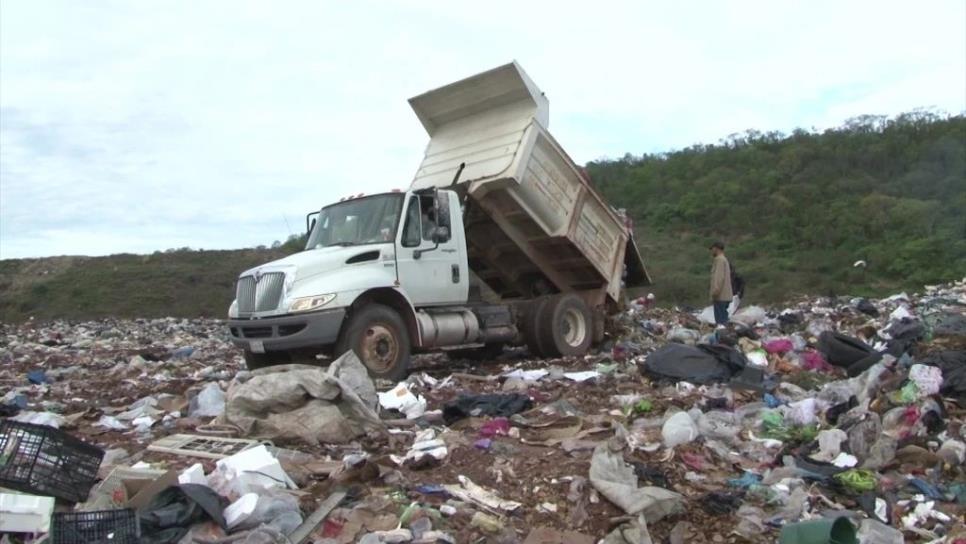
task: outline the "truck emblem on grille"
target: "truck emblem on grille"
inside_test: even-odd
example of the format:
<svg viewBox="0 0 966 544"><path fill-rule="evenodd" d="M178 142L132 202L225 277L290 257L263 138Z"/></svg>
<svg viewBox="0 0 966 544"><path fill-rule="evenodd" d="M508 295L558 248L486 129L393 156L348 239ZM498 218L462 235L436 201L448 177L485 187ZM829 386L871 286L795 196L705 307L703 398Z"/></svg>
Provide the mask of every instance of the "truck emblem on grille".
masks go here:
<svg viewBox="0 0 966 544"><path fill-rule="evenodd" d="M261 270L256 270L254 274L254 282L257 284L261 278L262 277L262 273Z"/></svg>

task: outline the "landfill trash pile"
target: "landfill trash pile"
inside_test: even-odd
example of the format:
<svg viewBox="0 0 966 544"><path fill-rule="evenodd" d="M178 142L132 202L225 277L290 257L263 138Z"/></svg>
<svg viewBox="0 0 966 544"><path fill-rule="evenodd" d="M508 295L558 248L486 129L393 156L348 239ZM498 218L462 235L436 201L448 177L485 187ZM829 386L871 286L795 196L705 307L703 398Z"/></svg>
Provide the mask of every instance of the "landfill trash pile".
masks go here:
<svg viewBox="0 0 966 544"><path fill-rule="evenodd" d="M593 354L575 359L531 359L525 349L509 349L485 363L438 355L416 356L410 377L400 383L372 382L353 353L332 361L247 371L220 321L174 319L0 324L0 530L9 542L29 541L51 531L63 542L94 541L112 533L112 542L317 542L684 543L697 542L966 542L966 426L966 280L880 300L809 298L776 308L740 308L728 328L716 330L694 313L652 307L645 298L632 303L610 323L607 339Z"/></svg>

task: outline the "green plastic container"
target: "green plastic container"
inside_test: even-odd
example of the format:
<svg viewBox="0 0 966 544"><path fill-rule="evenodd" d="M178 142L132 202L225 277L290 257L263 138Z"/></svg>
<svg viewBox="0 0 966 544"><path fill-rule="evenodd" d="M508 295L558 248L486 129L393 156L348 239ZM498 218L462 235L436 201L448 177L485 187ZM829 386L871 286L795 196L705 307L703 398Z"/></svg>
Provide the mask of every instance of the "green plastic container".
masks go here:
<svg viewBox="0 0 966 544"><path fill-rule="evenodd" d="M782 528L780 539L780 544L858 544L855 528L847 518L841 517L806 521L787 525Z"/></svg>

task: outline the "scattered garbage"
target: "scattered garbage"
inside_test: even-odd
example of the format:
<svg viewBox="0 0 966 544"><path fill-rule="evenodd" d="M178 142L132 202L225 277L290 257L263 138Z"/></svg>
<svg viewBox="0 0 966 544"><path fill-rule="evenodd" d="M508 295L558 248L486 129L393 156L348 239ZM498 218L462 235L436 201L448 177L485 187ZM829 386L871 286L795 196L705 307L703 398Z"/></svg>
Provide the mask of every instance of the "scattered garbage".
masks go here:
<svg viewBox="0 0 966 544"><path fill-rule="evenodd" d="M427 402L423 397L414 395L410 390L408 384L404 382L398 384L395 388L383 393L378 393L379 404L383 409L390 410L396 410L404 414L407 419L416 419L422 416L426 410Z"/></svg>
<svg viewBox="0 0 966 544"><path fill-rule="evenodd" d="M81 544L95 542L109 542L119 544L140 544L142 536L137 515L133 509L112 509L114 510L75 512L58 512L53 515L51 533L56 544Z"/></svg>
<svg viewBox="0 0 966 544"><path fill-rule="evenodd" d="M726 381L747 366L747 360L741 353L725 346L700 345L695 347L677 344L669 344L647 356L642 371L656 378L676 381L686 380L692 383L702 384Z"/></svg>
<svg viewBox="0 0 966 544"><path fill-rule="evenodd" d="M238 427L244 435L264 439L290 439L299 440L315 445L321 443L346 443L381 425L377 414L375 389L358 357L350 351L335 361L326 369L308 365L285 365L263 369L246 381L235 383L229 387L223 421Z"/></svg>
<svg viewBox="0 0 966 544"><path fill-rule="evenodd" d="M781 529L780 544L858 544L854 527L848 519L844 517L811 520L786 525Z"/></svg>
<svg viewBox="0 0 966 544"><path fill-rule="evenodd" d="M779 308L748 306L735 314L729 327L717 330L691 312L635 301L612 319L600 348L581 358L533 359L525 349L505 349L497 361L475 365L434 354L413 356L414 373L403 382L373 382L353 354L312 365L287 365L248 372L217 320L159 319L0 324L0 382L7 386L0 396L0 485L27 495L0 493L0 525L21 520L15 509L30 516L30 534L72 534L75 542L95 540L108 533L145 542L421 542L782 542L791 537L880 543L962 541L966 536L966 424L966 280L889 298L804 297Z"/></svg>
<svg viewBox="0 0 966 544"><path fill-rule="evenodd" d="M49 532L51 518L56 500L52 497L46 497L22 494L0 493L0 533L21 533L40 534Z"/></svg>
<svg viewBox="0 0 966 544"><path fill-rule="evenodd" d="M598 446L594 451L590 466L589 479L592 485L605 497L623 509L629 515L642 514L648 521L653 522L683 510L683 497L677 493L663 488L652 486L638 487L633 467L626 463L619 452L612 451L611 447L606 443Z"/></svg>
<svg viewBox="0 0 966 544"><path fill-rule="evenodd" d="M84 500L97 479L98 470L105 451L80 440L64 432L48 426L17 422L8 420L0 420L0 486L36 495L51 496L68 501L79 502Z"/></svg>
<svg viewBox="0 0 966 544"><path fill-rule="evenodd" d="M467 417L492 416L500 416L507 417L521 412L528 409L533 405L529 395L517 394L485 394L481 395L462 395L456 400L443 406L443 418L446 423L450 424Z"/></svg>
<svg viewBox="0 0 966 544"><path fill-rule="evenodd" d="M226 483L229 489L239 495L257 491L264 488L281 487L293 489L297 487L284 470L279 461L269 453L265 446L261 445L254 448L248 449L216 462L216 473L222 481Z"/></svg>
<svg viewBox="0 0 966 544"><path fill-rule="evenodd" d="M192 400L187 414L191 417L214 417L222 415L225 409L225 396L219 385L213 382L209 382Z"/></svg>
<svg viewBox="0 0 966 544"><path fill-rule="evenodd" d="M666 447L673 448L679 445L689 443L699 436L698 428L687 412L677 412L665 421L661 431L663 441Z"/></svg>

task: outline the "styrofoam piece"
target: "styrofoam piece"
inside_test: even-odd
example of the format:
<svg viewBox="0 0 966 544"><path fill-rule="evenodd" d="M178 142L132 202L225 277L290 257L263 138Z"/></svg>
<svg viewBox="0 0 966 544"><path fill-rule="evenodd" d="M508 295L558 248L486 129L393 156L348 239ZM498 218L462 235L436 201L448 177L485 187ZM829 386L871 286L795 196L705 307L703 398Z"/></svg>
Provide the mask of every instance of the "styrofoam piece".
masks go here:
<svg viewBox="0 0 966 544"><path fill-rule="evenodd" d="M192 484L207 485L207 479L205 475L203 466L199 463L196 463L191 466L179 474L178 478L179 484Z"/></svg>
<svg viewBox="0 0 966 544"><path fill-rule="evenodd" d="M55 501L54 497L6 493L0 493L0 532L9 532L39 534L48 532Z"/></svg>
<svg viewBox="0 0 966 544"><path fill-rule="evenodd" d="M383 393L378 393L378 397L380 406L385 409L395 409L406 415L406 419L416 419L424 415L427 407L427 401L421 396L414 395L410 390L407 382L401 382L391 390Z"/></svg>
<svg viewBox="0 0 966 544"><path fill-rule="evenodd" d="M223 514L228 528L231 529L247 519L255 511L258 501L259 496L255 493L248 493L243 495L237 500L224 509Z"/></svg>
<svg viewBox="0 0 966 544"><path fill-rule="evenodd" d="M263 444L256 447L217 461L216 465L224 475L227 480L231 481L236 490L241 493L268 487L287 487L291 489L297 489L296 485L285 472L278 460L272 456Z"/></svg>

